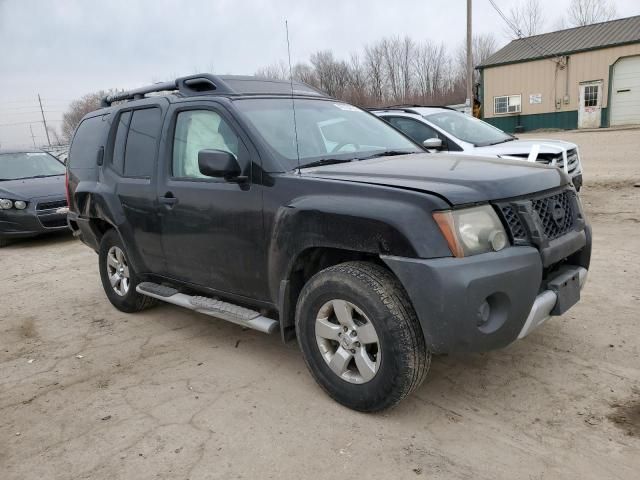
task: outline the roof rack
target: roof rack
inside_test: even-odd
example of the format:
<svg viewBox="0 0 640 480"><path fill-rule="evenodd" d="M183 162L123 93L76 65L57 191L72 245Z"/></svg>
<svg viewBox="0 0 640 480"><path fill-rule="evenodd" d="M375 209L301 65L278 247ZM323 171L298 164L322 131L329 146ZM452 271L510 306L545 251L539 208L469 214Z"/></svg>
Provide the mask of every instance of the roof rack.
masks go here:
<svg viewBox="0 0 640 480"><path fill-rule="evenodd" d="M145 95L152 93L167 92L176 91L186 96L207 92L216 91L216 93L235 93L220 77L209 74L198 74L178 78L173 81L159 83L135 89L109 95L103 98L101 102L102 107L110 107L114 102L128 100L137 100L145 98Z"/></svg>
<svg viewBox="0 0 640 480"><path fill-rule="evenodd" d="M411 113L417 113L415 112L411 112L412 109L417 108L439 108L451 110L456 110L453 108L448 106L436 105L411 104L410 104L400 104L396 105L393 105L381 107L371 107L366 110L400 110Z"/></svg>

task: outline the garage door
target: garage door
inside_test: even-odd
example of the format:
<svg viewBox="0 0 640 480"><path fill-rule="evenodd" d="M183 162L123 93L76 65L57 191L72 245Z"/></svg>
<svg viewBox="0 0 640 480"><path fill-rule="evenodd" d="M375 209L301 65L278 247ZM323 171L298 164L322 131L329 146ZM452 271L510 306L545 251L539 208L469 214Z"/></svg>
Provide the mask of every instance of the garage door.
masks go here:
<svg viewBox="0 0 640 480"><path fill-rule="evenodd" d="M621 59L614 66L611 94L611 98L609 102L611 114L610 117L610 125L640 124L640 56L636 56Z"/></svg>

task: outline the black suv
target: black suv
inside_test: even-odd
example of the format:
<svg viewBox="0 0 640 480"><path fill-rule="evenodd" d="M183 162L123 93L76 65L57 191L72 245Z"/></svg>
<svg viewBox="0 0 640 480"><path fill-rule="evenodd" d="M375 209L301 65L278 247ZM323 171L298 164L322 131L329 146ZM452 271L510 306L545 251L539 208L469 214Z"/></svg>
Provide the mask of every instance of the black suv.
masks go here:
<svg viewBox="0 0 640 480"><path fill-rule="evenodd" d="M358 108L326 96L303 84L244 77L202 74L106 97L103 108L85 116L74 135L68 163L69 225L82 241L99 253L99 269L106 296L120 310L133 313L162 300L267 333L279 332L285 341L297 337L310 372L329 395L346 406L363 411L375 411L394 405L420 385L428 370L432 353L484 351L504 347L555 315L560 315L578 301L590 261L591 237L578 196L568 177L558 169L534 164L428 153L389 124Z"/></svg>

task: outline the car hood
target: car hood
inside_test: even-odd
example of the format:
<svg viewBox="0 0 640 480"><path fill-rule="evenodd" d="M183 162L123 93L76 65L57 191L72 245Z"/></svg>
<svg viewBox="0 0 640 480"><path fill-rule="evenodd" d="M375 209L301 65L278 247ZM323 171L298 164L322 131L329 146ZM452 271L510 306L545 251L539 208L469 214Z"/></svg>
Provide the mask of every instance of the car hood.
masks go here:
<svg viewBox="0 0 640 480"><path fill-rule="evenodd" d="M533 193L558 187L568 183L568 177L557 168L533 163L526 163L521 161L448 154L430 154L426 153L388 157L302 169L303 175L327 179L366 183L416 190L437 195L444 198L452 205L457 205L509 198Z"/></svg>
<svg viewBox="0 0 640 480"><path fill-rule="evenodd" d="M34 198L44 197L58 195L63 196L65 193L65 188L64 175L57 175L50 177L10 180L0 181L0 198L8 198L14 200L23 200L27 201Z"/></svg>
<svg viewBox="0 0 640 480"><path fill-rule="evenodd" d="M540 145L540 153L561 153L563 149L569 150L577 148L575 144L566 141L546 139L531 139L523 140L520 139L494 145L475 147L474 151L481 154L488 155L528 155L534 145Z"/></svg>

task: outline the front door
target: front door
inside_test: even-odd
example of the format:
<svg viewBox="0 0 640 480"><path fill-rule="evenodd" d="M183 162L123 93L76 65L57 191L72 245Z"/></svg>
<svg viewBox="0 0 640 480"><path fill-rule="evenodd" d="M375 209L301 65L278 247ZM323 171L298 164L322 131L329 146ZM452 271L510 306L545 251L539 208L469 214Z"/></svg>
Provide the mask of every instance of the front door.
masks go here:
<svg viewBox="0 0 640 480"><path fill-rule="evenodd" d="M168 276L186 282L210 288L220 292L227 292L261 300L266 282L260 185L252 184L252 158L256 154L247 145L226 111L218 107L196 109L176 106L170 114L167 150L164 155L163 178L158 185L163 248L167 265ZM204 149L215 149L227 151L235 155L249 181L242 183L230 182L220 178L205 177L198 169L198 152Z"/></svg>
<svg viewBox="0 0 640 480"><path fill-rule="evenodd" d="M602 80L597 81L580 83L579 90L578 128L599 128L601 124L602 86Z"/></svg>

